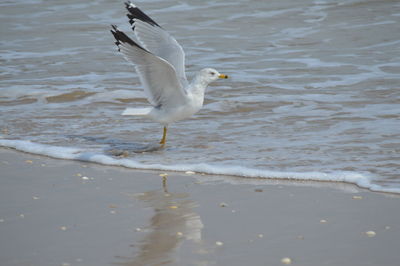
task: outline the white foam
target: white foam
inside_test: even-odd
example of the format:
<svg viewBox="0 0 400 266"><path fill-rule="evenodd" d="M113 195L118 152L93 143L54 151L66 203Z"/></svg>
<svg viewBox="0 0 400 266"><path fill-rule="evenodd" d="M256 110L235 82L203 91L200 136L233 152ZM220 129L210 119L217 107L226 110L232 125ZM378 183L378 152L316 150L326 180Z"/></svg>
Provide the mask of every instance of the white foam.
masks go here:
<svg viewBox="0 0 400 266"><path fill-rule="evenodd" d="M153 164L147 164L138 162L132 159L122 159L116 158L103 154L89 151L85 149L79 148L52 146L50 145L35 143L29 141L17 140L0 139L0 146L5 147L13 148L17 150L35 154L48 156L54 158L75 160L91 162L107 165L128 167L126 168L160 170L185 172L190 171L201 173L220 175L227 175L250 178L260 178L271 179L292 180L342 182L354 184L360 187L379 192L400 193L400 189L385 187L372 183L369 177L359 173L354 172L340 171L331 173L311 172L285 172L273 171L262 169L255 169L239 166L228 166L212 165L204 163L194 164L177 164L173 165Z"/></svg>

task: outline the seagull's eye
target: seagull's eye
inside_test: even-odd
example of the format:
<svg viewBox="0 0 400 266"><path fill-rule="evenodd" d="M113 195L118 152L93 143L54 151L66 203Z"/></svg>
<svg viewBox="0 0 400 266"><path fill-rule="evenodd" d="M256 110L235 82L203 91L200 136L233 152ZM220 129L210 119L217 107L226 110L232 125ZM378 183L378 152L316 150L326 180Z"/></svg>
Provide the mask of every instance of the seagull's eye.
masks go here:
<svg viewBox="0 0 400 266"><path fill-rule="evenodd" d="M213 77L215 74L215 72L210 72L210 73Z"/></svg>

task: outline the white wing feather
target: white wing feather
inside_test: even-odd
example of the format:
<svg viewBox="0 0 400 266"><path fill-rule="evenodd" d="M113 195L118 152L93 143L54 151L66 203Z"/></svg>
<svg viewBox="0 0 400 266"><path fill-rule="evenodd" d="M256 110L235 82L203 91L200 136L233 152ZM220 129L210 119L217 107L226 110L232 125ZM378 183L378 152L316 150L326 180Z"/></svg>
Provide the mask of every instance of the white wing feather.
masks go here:
<svg viewBox="0 0 400 266"><path fill-rule="evenodd" d="M114 31L112 31L117 40L117 44L121 53L122 53L126 60L134 64L144 88L145 93L149 102L156 107L160 106L171 107L175 107L186 103L187 95L181 84L178 80L174 67L167 61L151 53L140 46L115 27L114 26Z"/></svg>
<svg viewBox="0 0 400 266"><path fill-rule="evenodd" d="M185 55L183 49L175 39L158 24L135 5L129 1L125 3L128 14L129 22L132 26L133 31L143 47L155 55L162 58L170 63L174 67L179 80L183 88L187 88L188 82L185 73Z"/></svg>
<svg viewBox="0 0 400 266"><path fill-rule="evenodd" d="M179 80L183 88L187 88L188 82L185 73L185 55L183 49L175 39L167 32L160 27L156 25L152 25L146 22L144 22L138 19L134 19L134 32L137 38L146 49L152 53L164 59L170 63L175 69Z"/></svg>

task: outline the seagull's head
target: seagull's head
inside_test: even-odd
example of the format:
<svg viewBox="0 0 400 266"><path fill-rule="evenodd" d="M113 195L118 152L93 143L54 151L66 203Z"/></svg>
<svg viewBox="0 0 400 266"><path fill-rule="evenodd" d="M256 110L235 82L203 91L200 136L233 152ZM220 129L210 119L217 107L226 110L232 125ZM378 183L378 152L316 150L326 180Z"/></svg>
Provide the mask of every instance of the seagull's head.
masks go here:
<svg viewBox="0 0 400 266"><path fill-rule="evenodd" d="M201 79L208 83L210 83L220 78L225 79L229 78L228 77L227 75L223 74L221 74L216 70L212 68L205 68L200 71L200 75Z"/></svg>

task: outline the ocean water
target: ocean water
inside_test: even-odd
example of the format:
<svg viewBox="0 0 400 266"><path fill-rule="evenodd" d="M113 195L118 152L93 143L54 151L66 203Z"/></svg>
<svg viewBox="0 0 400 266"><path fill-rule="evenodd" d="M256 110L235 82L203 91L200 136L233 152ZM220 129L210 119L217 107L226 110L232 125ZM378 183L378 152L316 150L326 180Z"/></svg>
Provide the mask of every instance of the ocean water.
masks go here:
<svg viewBox="0 0 400 266"><path fill-rule="evenodd" d="M56 1L28 0L24 1L3 1L0 6L0 146L63 159L76 159L135 168L186 171L233 175L245 178L269 178L350 182L371 190L400 193L400 3L396 1L339 0L205 1L170 1L152 0L134 2L144 11L173 35L184 48L186 55L186 69L189 80L200 68L213 67L231 78L216 82L208 88L203 109L191 119L170 125L166 149L155 148L162 135L162 125L141 118L120 116L125 107L147 107L138 77L133 68L117 51L110 31L110 24L116 24L123 30L131 34L123 2L102 0L86 1ZM126 156L114 156L120 152Z"/></svg>

